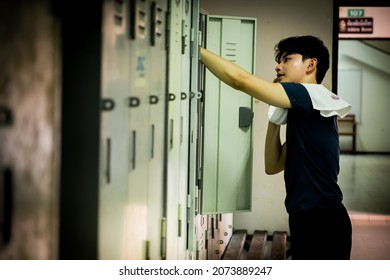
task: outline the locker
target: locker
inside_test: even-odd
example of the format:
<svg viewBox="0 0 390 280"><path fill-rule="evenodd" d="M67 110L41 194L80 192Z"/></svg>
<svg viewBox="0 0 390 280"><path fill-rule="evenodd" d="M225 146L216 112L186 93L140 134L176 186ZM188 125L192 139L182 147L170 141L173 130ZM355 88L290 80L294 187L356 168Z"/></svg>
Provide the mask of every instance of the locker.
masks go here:
<svg viewBox="0 0 390 280"><path fill-rule="evenodd" d="M189 156L188 152L189 146L189 119L190 81L190 43L191 21L191 16L192 8L189 0L182 0L181 47L181 82L180 101L181 105L180 112L180 133L179 138L180 152L180 166L179 175L180 179L179 204L179 237L178 256L181 260L186 258L187 244L187 232L188 228L187 225L188 183L188 166Z"/></svg>
<svg viewBox="0 0 390 280"><path fill-rule="evenodd" d="M190 105L190 127L189 150L189 159L188 204L187 208L188 216L188 231L187 236L188 242L188 259L207 259L206 241L207 237L208 217L200 214L200 208L199 183L201 167L200 161L201 153L201 130L202 120L201 99L204 86L202 82L202 66L199 60L199 47L204 45L205 15L200 14L198 1L193 1L192 5L191 40L190 48L191 54L191 82Z"/></svg>
<svg viewBox="0 0 390 280"><path fill-rule="evenodd" d="M181 77L182 65L182 42L183 4L183 0L170 0L169 5L170 22L169 26L168 75L168 128L167 132L168 136L167 149L167 186L166 219L166 259L182 259L183 250L182 245L185 241L183 237L182 226L183 219L182 210L185 204L183 206L183 190L181 184L180 176L181 166L180 146L183 124L181 109L182 109L181 100L182 81Z"/></svg>
<svg viewBox="0 0 390 280"><path fill-rule="evenodd" d="M127 102L128 121L129 125L125 133L129 133L128 174L128 190L127 203L125 207L125 234L124 259L146 259L148 254L147 230L148 220L148 199L149 171L148 167L149 161L149 103L151 71L151 48L150 39L151 11L149 5L149 1L143 0L137 0L135 1L129 1L129 24L128 35L130 39L127 62L129 65L129 72L127 78L129 82L129 88L125 102Z"/></svg>
<svg viewBox="0 0 390 280"><path fill-rule="evenodd" d="M164 176L165 131L166 91L166 57L165 34L167 4L166 0L154 1L139 0L129 1L108 1L104 3L103 43L102 102L107 108L102 113L101 152L101 172L99 198L99 259L162 259L162 236Z"/></svg>
<svg viewBox="0 0 390 280"><path fill-rule="evenodd" d="M230 213L251 210L252 159L252 132L251 121L253 117L252 108L252 98L246 94L236 91L215 78L208 70L205 78L204 111L203 142L202 195L202 214L219 213ZM254 58L256 26L256 19L248 18L226 17L208 15L207 20L207 34L206 47L212 51L241 66L250 72L254 73Z"/></svg>
<svg viewBox="0 0 390 280"><path fill-rule="evenodd" d="M151 46L151 71L149 101L149 142L148 157L149 161L148 168L148 204L147 249L146 259L161 259L163 253L161 249L162 237L161 226L163 222L163 202L165 183L165 168L164 157L166 146L165 139L166 119L165 115L166 109L166 60L167 56L165 32L166 28L167 0L162 0L158 1L152 1L150 5L151 13L151 21L150 25L151 29L150 40Z"/></svg>
<svg viewBox="0 0 390 280"><path fill-rule="evenodd" d="M167 208L167 258L172 259L183 259L187 258L188 204L188 181L189 171L188 167L189 155L189 120L190 94L191 33L192 1L186 0L172 0L170 3L170 21L169 64L168 95L169 99L168 110L168 157L167 180L168 191Z"/></svg>
<svg viewBox="0 0 390 280"><path fill-rule="evenodd" d="M128 77L129 71L129 65L126 61L129 41L126 35L126 18L123 5L119 11L115 8L114 1L106 0L103 5L103 25L102 82L102 102L100 148L100 173L98 228L98 259L122 259L124 255L124 250L126 243L124 223L125 219L125 208L127 204L128 188L128 175L129 133L125 133L128 129L127 107L124 101L129 91Z"/></svg>

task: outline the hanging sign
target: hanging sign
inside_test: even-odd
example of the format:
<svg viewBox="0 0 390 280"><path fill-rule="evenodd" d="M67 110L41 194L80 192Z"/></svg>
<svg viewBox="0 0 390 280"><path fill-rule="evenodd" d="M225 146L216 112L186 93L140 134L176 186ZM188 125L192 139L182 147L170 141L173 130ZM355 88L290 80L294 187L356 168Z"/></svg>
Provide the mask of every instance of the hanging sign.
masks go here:
<svg viewBox="0 0 390 280"><path fill-rule="evenodd" d="M339 33L343 33L362 34L373 34L374 22L373 18L340 18L339 21Z"/></svg>
<svg viewBox="0 0 390 280"><path fill-rule="evenodd" d="M341 7L339 9L339 38L390 38L390 29L388 28L390 25L390 7Z"/></svg>

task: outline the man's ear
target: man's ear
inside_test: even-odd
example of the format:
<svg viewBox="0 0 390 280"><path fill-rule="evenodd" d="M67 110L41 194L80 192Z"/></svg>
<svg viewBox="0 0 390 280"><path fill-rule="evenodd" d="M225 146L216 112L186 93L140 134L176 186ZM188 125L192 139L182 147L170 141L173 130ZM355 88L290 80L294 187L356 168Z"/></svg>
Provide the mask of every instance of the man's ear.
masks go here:
<svg viewBox="0 0 390 280"><path fill-rule="evenodd" d="M315 58L310 58L309 61L307 68L308 73L309 72L315 70L317 66L318 60Z"/></svg>

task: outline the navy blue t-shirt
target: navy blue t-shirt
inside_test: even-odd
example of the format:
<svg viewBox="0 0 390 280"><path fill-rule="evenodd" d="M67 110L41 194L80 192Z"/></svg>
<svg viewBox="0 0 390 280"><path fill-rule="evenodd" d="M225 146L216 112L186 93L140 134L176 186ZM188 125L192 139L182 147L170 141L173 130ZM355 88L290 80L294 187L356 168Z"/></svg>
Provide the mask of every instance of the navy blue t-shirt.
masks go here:
<svg viewBox="0 0 390 280"><path fill-rule="evenodd" d="M286 144L287 148L284 179L285 177L286 194L285 205L288 213L292 213L310 209L334 207L342 204L343 195L337 182L339 170L339 157L340 153L339 144L339 140L336 116L328 117L321 116L318 110L313 109L311 99L307 90L302 84L294 83L281 83L287 93L292 106L288 111L286 134Z"/></svg>

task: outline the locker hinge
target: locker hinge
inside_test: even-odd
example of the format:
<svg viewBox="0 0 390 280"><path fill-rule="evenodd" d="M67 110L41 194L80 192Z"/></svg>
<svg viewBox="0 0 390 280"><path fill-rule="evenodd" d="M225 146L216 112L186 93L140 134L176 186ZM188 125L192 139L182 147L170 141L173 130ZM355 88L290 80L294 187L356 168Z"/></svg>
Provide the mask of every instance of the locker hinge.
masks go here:
<svg viewBox="0 0 390 280"><path fill-rule="evenodd" d="M194 97L197 99L201 99L202 97L202 93L200 92L191 92L191 98L195 98Z"/></svg>
<svg viewBox="0 0 390 280"><path fill-rule="evenodd" d="M187 216L186 221L187 219L187 224L189 224L191 220L192 215L191 214L192 203L191 196L190 194L187 194Z"/></svg>
<svg viewBox="0 0 390 280"><path fill-rule="evenodd" d="M166 239L167 231L167 222L166 218L162 218L161 223L161 239L160 252L161 258L162 260L166 260L166 247L167 237Z"/></svg>
<svg viewBox="0 0 390 280"><path fill-rule="evenodd" d="M202 179L198 179L197 182L198 189L202 189Z"/></svg>
<svg viewBox="0 0 390 280"><path fill-rule="evenodd" d="M190 30L190 57L194 57L195 53L194 55L194 50L196 49L195 42L196 44L195 39L195 31L192 27Z"/></svg>
<svg viewBox="0 0 390 280"><path fill-rule="evenodd" d="M191 28L190 31L190 41L193 42L194 42L195 38L195 32L194 28Z"/></svg>
<svg viewBox="0 0 390 280"><path fill-rule="evenodd" d="M182 233L181 231L182 225L181 209L181 204L179 204L178 207L178 237L181 237Z"/></svg>

